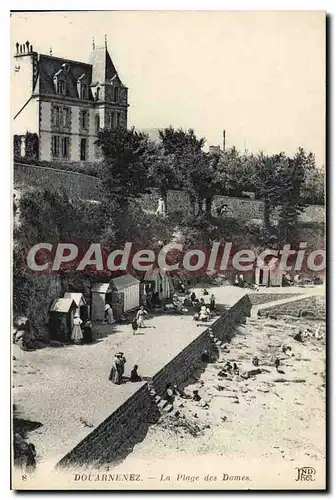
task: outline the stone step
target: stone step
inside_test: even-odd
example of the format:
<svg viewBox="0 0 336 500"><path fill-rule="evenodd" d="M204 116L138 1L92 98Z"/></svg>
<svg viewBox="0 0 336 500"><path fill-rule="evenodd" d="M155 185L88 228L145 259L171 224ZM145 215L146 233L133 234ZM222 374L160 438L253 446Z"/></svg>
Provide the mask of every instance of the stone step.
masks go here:
<svg viewBox="0 0 336 500"><path fill-rule="evenodd" d="M161 400L162 399L158 394L157 396L156 394L155 399L156 404L158 404Z"/></svg>
<svg viewBox="0 0 336 500"><path fill-rule="evenodd" d="M216 346L220 346L218 347L222 346L222 341L218 340L219 341L215 342Z"/></svg>
<svg viewBox="0 0 336 500"><path fill-rule="evenodd" d="M167 400L161 399L161 400L157 405L159 409L163 409L169 404Z"/></svg>
<svg viewBox="0 0 336 500"><path fill-rule="evenodd" d="M153 389L150 390L150 395L154 397L156 396L156 391Z"/></svg>
<svg viewBox="0 0 336 500"><path fill-rule="evenodd" d="M173 409L173 405L171 404L166 404L168 405L164 407L164 411L168 413L172 411Z"/></svg>

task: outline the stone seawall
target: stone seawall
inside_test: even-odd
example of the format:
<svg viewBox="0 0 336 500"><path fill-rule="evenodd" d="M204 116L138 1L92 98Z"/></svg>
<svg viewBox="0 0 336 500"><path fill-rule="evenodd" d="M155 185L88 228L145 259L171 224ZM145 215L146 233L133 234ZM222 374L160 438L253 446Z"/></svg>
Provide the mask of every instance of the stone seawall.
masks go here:
<svg viewBox="0 0 336 500"><path fill-rule="evenodd" d="M326 316L326 300L324 296L300 296L287 301L280 301L276 304L264 305L259 307L257 314L260 316L274 316L276 317L286 315L296 317L304 317L322 320L325 320Z"/></svg>
<svg viewBox="0 0 336 500"><path fill-rule="evenodd" d="M62 458L57 466L64 467L68 466L107 463L112 463L126 457L136 442L142 441L150 424L154 422L157 417L158 410L148 390L148 383L142 382L138 390L104 421ZM152 383L157 392L162 394L168 382L179 385L186 380L193 372L205 349L211 349L212 342L209 335L209 328L201 326L199 336L194 340L174 358L152 377ZM246 294L229 309L210 327L216 338L227 342L233 334L235 324L246 322L246 317L250 314L251 304ZM121 449L125 455L120 456Z"/></svg>
<svg viewBox="0 0 336 500"><path fill-rule="evenodd" d="M192 374L196 364L200 361L200 357L205 350L211 351L215 347L210 337L210 330L206 327L196 339L192 342L180 353L166 365L154 376L152 381L155 389L159 394L163 393L167 383L173 383L178 385L182 383ZM245 295L233 306L229 310L225 311L217 321L211 325L211 332L221 341L228 342L230 339L234 330L234 326L238 324L246 321L246 317L250 315L251 304L247 295Z"/></svg>

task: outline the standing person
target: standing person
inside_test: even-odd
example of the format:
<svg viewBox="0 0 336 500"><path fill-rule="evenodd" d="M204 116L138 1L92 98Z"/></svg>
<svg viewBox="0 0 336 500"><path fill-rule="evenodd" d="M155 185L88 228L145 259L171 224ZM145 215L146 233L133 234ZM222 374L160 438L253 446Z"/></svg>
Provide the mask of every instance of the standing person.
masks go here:
<svg viewBox="0 0 336 500"><path fill-rule="evenodd" d="M244 276L242 272L239 276L239 283L240 287L243 287L244 285Z"/></svg>
<svg viewBox="0 0 336 500"><path fill-rule="evenodd" d="M87 320L84 325L83 332L83 342L90 343L94 342L93 341L92 324L93 323L89 320Z"/></svg>
<svg viewBox="0 0 336 500"><path fill-rule="evenodd" d="M82 342L83 338L83 336L81 328L82 321L80 318L78 313L76 313L74 317L72 333L71 334L71 339L74 343L75 344L79 344Z"/></svg>
<svg viewBox="0 0 336 500"><path fill-rule="evenodd" d="M138 319L134 318L131 325L132 325L133 335L135 335L138 329L138 325L137 320Z"/></svg>
<svg viewBox="0 0 336 500"><path fill-rule="evenodd" d="M110 325L112 325L114 322L113 311L110 304L106 304L105 307L105 314L107 319L107 323Z"/></svg>
<svg viewBox="0 0 336 500"><path fill-rule="evenodd" d="M136 317L138 325L138 328L143 328L145 327L144 322L144 315L146 315L148 314L146 310L145 310L143 306L141 306L137 313Z"/></svg>
<svg viewBox="0 0 336 500"><path fill-rule="evenodd" d="M215 309L215 297L213 293L210 297L210 310L212 313Z"/></svg>
<svg viewBox="0 0 336 500"><path fill-rule="evenodd" d="M119 358L117 354L115 354L114 359L112 363L111 370L110 369L109 379L112 383L117 384L118 384L119 376L118 369L117 371L117 366L119 362Z"/></svg>
<svg viewBox="0 0 336 500"><path fill-rule="evenodd" d="M121 352L117 354L118 358L117 366L118 378L118 382L116 383L120 384L122 383L122 379L125 369L126 358L124 357L124 353Z"/></svg>

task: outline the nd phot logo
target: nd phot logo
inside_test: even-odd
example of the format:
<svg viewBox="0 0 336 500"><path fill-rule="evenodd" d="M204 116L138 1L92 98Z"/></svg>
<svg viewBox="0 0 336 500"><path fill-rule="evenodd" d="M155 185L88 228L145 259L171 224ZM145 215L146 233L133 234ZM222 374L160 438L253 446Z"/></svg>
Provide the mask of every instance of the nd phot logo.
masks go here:
<svg viewBox="0 0 336 500"><path fill-rule="evenodd" d="M312 467L302 467L300 468L296 468L296 469L298 473L296 481L313 481L315 480L313 476L316 474L316 470Z"/></svg>

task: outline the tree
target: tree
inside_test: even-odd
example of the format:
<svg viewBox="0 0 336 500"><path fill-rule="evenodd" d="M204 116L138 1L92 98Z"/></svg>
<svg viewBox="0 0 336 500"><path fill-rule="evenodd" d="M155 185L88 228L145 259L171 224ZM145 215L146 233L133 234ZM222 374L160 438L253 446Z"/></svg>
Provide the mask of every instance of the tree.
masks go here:
<svg viewBox="0 0 336 500"><path fill-rule="evenodd" d="M159 194L163 201L163 214L167 216L168 206L167 198L169 189L176 189L177 183L176 162L173 154L165 153L163 146L152 146L155 153L149 168L149 184L158 188Z"/></svg>
<svg viewBox="0 0 336 500"><path fill-rule="evenodd" d="M286 163L284 163L282 171L282 190L280 203L279 227L282 239L286 242L295 240L296 232L298 224L298 217L303 212L306 207L302 198L302 189L307 173L314 168L315 164L314 156L311 153L307 154L302 147L298 151L293 158L288 158Z"/></svg>
<svg viewBox="0 0 336 500"><path fill-rule="evenodd" d="M317 168L315 164L314 166L306 171L305 179L302 185L302 197L306 204L312 204L323 205L325 201L325 172L324 168Z"/></svg>
<svg viewBox="0 0 336 500"><path fill-rule="evenodd" d="M215 193L213 187L215 177L213 168L211 166L210 157L204 153L202 149L205 143L205 138L197 138L193 129L185 131L182 129L175 129L171 126L159 131L160 138L166 155L173 155L176 175L176 180L180 188L187 192L189 197L191 208L191 212L196 216L196 204L198 208L198 214L203 213L204 200L206 203L206 214L211 215L211 203Z"/></svg>
<svg viewBox="0 0 336 500"><path fill-rule="evenodd" d="M148 135L138 132L133 128L129 130L123 127L119 127L114 129L104 129L98 132L97 144L101 147L103 158L100 174L103 192L102 190L103 197L116 205L119 210L125 211L130 201L135 198L148 191L148 180L149 170L154 158L154 151Z"/></svg>

